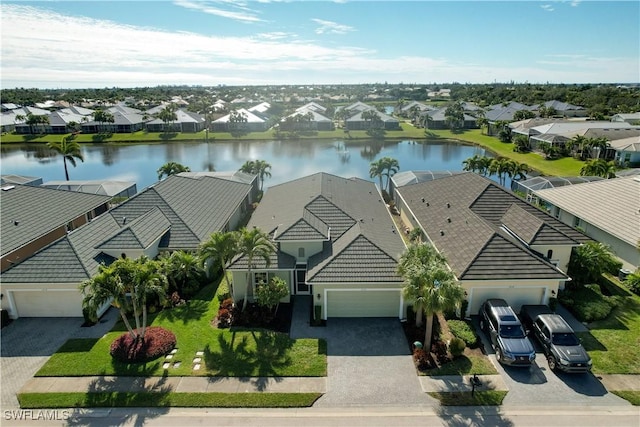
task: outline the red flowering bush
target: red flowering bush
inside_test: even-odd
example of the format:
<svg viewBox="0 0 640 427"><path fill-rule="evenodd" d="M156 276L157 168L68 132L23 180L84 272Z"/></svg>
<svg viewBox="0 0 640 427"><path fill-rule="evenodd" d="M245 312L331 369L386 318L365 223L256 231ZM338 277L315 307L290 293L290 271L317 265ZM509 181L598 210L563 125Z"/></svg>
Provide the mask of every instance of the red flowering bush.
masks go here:
<svg viewBox="0 0 640 427"><path fill-rule="evenodd" d="M110 353L112 357L122 362L129 363L141 363L150 361L168 353L176 346L176 338L173 332L161 327L147 327L144 338L135 338L128 332L122 334L117 339L113 341L110 347Z"/></svg>
<svg viewBox="0 0 640 427"><path fill-rule="evenodd" d="M425 370L429 368L431 364L429 356L427 352L422 348L415 348L413 354L414 360L416 365L419 370Z"/></svg>

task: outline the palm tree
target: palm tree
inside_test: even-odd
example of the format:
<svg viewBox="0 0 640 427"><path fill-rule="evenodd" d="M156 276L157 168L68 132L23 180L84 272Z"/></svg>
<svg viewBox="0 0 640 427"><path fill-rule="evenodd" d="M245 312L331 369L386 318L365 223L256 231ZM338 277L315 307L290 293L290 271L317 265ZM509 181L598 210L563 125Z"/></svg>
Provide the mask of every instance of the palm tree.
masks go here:
<svg viewBox="0 0 640 427"><path fill-rule="evenodd" d="M404 296L415 304L416 320L416 326L422 326L422 314L426 316L425 338L424 346L427 350L431 348L434 314L458 307L464 298L464 290L457 282L454 275L448 268L444 257L437 252L433 246L422 244L413 244L401 255L398 267L398 273L405 279L405 286L403 290Z"/></svg>
<svg viewBox="0 0 640 427"><path fill-rule="evenodd" d="M79 143L74 140L68 136L64 136L60 142L55 142L53 141L46 144L50 149L54 150L59 154L63 155L63 161L65 173L65 177L68 182L69 180L69 176L68 172L67 161L74 167L76 167L76 159L78 159L82 162L84 161Z"/></svg>
<svg viewBox="0 0 640 427"><path fill-rule="evenodd" d="M257 160L254 162L255 174L258 175L260 183L260 191L263 191L264 180L266 176L269 178L272 176L269 170L272 166L267 162L263 160Z"/></svg>
<svg viewBox="0 0 640 427"><path fill-rule="evenodd" d="M160 167L157 171L158 175L158 179L161 180L165 176L169 176L183 172L190 172L190 168L179 163L175 162L168 162Z"/></svg>
<svg viewBox="0 0 640 427"><path fill-rule="evenodd" d="M480 157L477 154L472 157L466 159L462 161L463 166L463 170L466 171L476 172L478 170Z"/></svg>
<svg viewBox="0 0 640 427"><path fill-rule="evenodd" d="M95 313L99 307L106 303L110 303L119 310L122 320L130 334L136 340L143 339L146 331L147 315L147 304L149 297L155 297L163 300L166 296L167 279L160 271L158 263L143 256L136 260L125 258L118 259L109 266L100 265L98 274L80 285L81 290L84 296L83 301L83 308ZM136 328L131 326L127 313L133 312Z"/></svg>
<svg viewBox="0 0 640 427"><path fill-rule="evenodd" d="M244 311L248 303L249 292L252 286L252 271L254 258L259 257L263 259L268 267L270 264L270 256L276 252L276 248L267 233L257 228L249 229L244 228L239 231L238 245L239 253L246 257L248 265L247 274L247 285L242 310Z"/></svg>
<svg viewBox="0 0 640 427"><path fill-rule="evenodd" d="M201 244L199 248L199 253L202 266L206 268L209 260L217 261L222 269L223 276L223 280L227 281L227 273L226 269L229 263L239 252L238 245L238 232L216 232L211 235L209 239ZM230 293L235 300L235 294L231 282L228 282ZM211 276L211 269L212 265L208 265L207 274Z"/></svg>
<svg viewBox="0 0 640 427"><path fill-rule="evenodd" d="M580 173L581 176L597 176L609 179L616 177L616 171L617 169L615 163L612 161L607 162L606 160L602 159L593 159L585 163L585 165L581 168Z"/></svg>
<svg viewBox="0 0 640 427"><path fill-rule="evenodd" d="M380 160L375 161L370 164L370 168L369 173L371 178L375 178L378 177L380 182L380 190L382 191L384 188L382 179L384 171L384 166L381 158Z"/></svg>
<svg viewBox="0 0 640 427"><path fill-rule="evenodd" d="M177 291L181 297L189 298L194 295L196 291L200 288L204 274L199 257L193 253L182 251L173 251L170 255L160 258L163 271L167 278L169 285L169 292Z"/></svg>
<svg viewBox="0 0 640 427"><path fill-rule="evenodd" d="M383 170L382 174L386 177L386 186L385 190L388 191L390 184L390 177L396 174L400 169L398 160L394 158L388 157L384 157L380 160L383 166Z"/></svg>
<svg viewBox="0 0 640 427"><path fill-rule="evenodd" d="M607 272L612 273L616 271L620 268L620 264L613 255L609 246L599 242L590 241L574 249L572 253L568 267L568 273L573 280L572 286L579 286L592 283L595 283L599 281L603 273Z"/></svg>
<svg viewBox="0 0 640 427"><path fill-rule="evenodd" d="M176 108L175 104L169 104L157 114L157 117L164 122L164 132L167 133L169 128L168 125L171 122L175 122L177 119Z"/></svg>
<svg viewBox="0 0 640 427"><path fill-rule="evenodd" d="M248 160L240 167L239 171L249 174L255 174L255 162L252 160Z"/></svg>

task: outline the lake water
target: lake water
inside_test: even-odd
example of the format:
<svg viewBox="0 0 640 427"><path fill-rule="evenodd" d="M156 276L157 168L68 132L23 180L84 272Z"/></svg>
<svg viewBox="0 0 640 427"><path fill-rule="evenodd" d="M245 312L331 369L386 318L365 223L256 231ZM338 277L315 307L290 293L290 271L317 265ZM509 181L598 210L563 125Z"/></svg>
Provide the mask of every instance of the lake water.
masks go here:
<svg viewBox="0 0 640 427"><path fill-rule="evenodd" d="M129 145L95 144L81 146L84 162L78 162L75 168L69 165L70 180L123 180L136 182L139 191L157 181L157 169L171 160L190 167L192 171L212 170L221 171L237 170L247 160L265 160L272 165L272 177L265 180L264 188L321 171L344 177L357 177L369 180L370 162L386 156L399 160L401 171L415 170L452 171L462 171L462 161L474 155L491 155L482 148L453 141L378 141L275 140L270 141L240 141L201 143L162 143ZM1 173L41 177L44 182L65 179L62 158L41 144L1 145Z"/></svg>

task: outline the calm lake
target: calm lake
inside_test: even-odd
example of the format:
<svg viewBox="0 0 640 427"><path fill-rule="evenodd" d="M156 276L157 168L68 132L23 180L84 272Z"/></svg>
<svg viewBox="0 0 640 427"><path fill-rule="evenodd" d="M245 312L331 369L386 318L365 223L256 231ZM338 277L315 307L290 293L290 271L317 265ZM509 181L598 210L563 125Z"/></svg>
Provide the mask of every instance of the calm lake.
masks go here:
<svg viewBox="0 0 640 427"><path fill-rule="evenodd" d="M212 170L221 171L237 170L247 160L265 160L272 165L272 177L265 180L264 188L321 171L344 177L357 177L370 180L369 171L371 162L385 156L393 157L399 161L401 171L415 170L452 171L462 171L462 161L474 155L492 155L482 148L453 141L377 141L275 140L271 141L246 141L183 143L165 143L122 145L102 144L82 145L83 162L79 162L75 168L69 165L70 180L123 180L136 182L139 191L157 181L157 168L171 160L190 167L192 171ZM65 179L62 158L41 144L1 145L1 174L14 174L41 177L44 182Z"/></svg>

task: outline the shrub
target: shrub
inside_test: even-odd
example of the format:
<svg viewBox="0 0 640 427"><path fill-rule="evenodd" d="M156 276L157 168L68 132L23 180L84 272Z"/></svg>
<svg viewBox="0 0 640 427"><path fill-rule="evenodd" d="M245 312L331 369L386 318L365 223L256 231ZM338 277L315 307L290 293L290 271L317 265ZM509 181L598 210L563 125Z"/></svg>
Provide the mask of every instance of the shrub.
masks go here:
<svg viewBox="0 0 640 427"><path fill-rule="evenodd" d="M449 344L449 350L454 358L458 357L463 354L464 350L466 346L465 342L461 339L456 337L451 340Z"/></svg>
<svg viewBox="0 0 640 427"><path fill-rule="evenodd" d="M478 337L475 331L471 325L467 321L459 320L448 320L449 329L456 338L460 339L464 342L467 347L473 348L477 347L478 343Z"/></svg>
<svg viewBox="0 0 640 427"><path fill-rule="evenodd" d="M218 326L221 328L230 327L232 323L233 318L232 311L229 309L224 308L220 308L217 315L218 319Z"/></svg>
<svg viewBox="0 0 640 427"><path fill-rule="evenodd" d="M618 304L618 297L609 297L602 294L599 285L595 284L591 284L577 289L564 291L559 294L559 301L571 311L579 321L588 322L605 319Z"/></svg>
<svg viewBox="0 0 640 427"><path fill-rule="evenodd" d="M418 369L421 370L427 370L430 366L429 356L426 350L422 348L416 348L413 353L414 360Z"/></svg>
<svg viewBox="0 0 640 427"><path fill-rule="evenodd" d="M632 292L638 295L640 295L640 269L635 271L635 272L628 275L624 283Z"/></svg>
<svg viewBox="0 0 640 427"><path fill-rule="evenodd" d="M155 359L170 352L176 346L176 338L173 332L161 327L148 327L146 331L144 339L132 337L129 332L125 332L113 341L110 347L110 353L113 358L125 363L144 363Z"/></svg>

